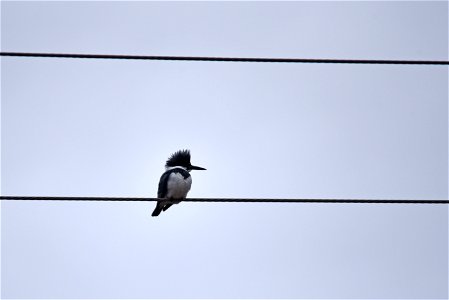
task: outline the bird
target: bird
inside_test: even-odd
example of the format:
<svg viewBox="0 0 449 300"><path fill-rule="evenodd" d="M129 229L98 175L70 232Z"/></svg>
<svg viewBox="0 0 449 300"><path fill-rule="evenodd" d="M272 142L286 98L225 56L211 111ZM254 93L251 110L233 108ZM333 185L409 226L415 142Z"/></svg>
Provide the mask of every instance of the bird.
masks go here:
<svg viewBox="0 0 449 300"><path fill-rule="evenodd" d="M189 150L185 149L186 150L178 150L170 156L166 162L165 167L166 171L161 176L158 187L158 198L162 198L167 199L158 201L152 215L154 217L159 215L163 211L165 211L174 204L179 204L182 199L185 199L191 187L192 182L192 178L190 174L190 170L207 170L204 168L192 165L190 161L191 157Z"/></svg>

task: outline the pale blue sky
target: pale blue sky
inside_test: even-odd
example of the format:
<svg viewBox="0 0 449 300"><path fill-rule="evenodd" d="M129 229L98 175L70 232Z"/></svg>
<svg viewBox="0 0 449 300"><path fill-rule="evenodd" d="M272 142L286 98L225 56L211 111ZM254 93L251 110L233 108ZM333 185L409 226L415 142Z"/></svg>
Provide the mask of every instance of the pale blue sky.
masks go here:
<svg viewBox="0 0 449 300"><path fill-rule="evenodd" d="M2 195L91 196L155 196L165 160L174 150L191 148L193 163L208 168L194 173L191 197L365 198L448 199L448 68L440 66L410 66L270 64L22 58L1 58L2 133ZM448 210L447 206L411 205L181 203L155 219L150 216L154 203L60 202L3 202L2 207L2 294L2 298L429 298L448 298ZM2 51L57 52L117 54L392 59L448 60L448 5L444 2L218 2L133 2L1 2Z"/></svg>

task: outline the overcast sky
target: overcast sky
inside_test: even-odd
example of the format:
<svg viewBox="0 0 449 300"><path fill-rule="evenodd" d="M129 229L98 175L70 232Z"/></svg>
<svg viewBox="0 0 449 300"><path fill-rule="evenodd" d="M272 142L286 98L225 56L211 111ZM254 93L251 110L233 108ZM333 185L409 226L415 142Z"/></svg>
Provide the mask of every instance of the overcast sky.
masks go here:
<svg viewBox="0 0 449 300"><path fill-rule="evenodd" d="M192 163L208 169L194 172L190 197L448 199L448 68L443 66L282 64L59 59L1 57L1 195L70 196L156 196L158 181L170 153L186 147L192 151ZM397 298L446 299L448 295L448 206L424 205L182 203L152 219L153 202L1 202L2 298ZM200 56L448 60L448 6L447 2L169 2L1 2L1 51Z"/></svg>

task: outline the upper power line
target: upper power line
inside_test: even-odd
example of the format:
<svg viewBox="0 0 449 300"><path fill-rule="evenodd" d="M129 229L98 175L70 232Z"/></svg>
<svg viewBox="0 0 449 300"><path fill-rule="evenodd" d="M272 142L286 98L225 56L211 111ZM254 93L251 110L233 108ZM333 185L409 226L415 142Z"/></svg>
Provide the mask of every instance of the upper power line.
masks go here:
<svg viewBox="0 0 449 300"><path fill-rule="evenodd" d="M341 204L348 203L371 204L449 204L449 200L414 200L392 199L296 199L274 198L188 198L180 201L187 202L220 202L224 203L228 202L249 203L337 203ZM79 197L57 196L50 197L46 196L0 196L0 200L20 200L43 201L159 201L163 200L170 201L169 199L137 197Z"/></svg>
<svg viewBox="0 0 449 300"><path fill-rule="evenodd" d="M268 58L246 57L213 57L191 56L159 56L137 55L121 55L99 54L48 53L9 52L0 52L0 56L27 57L67 58L96 59L111 59L134 60L154 60L177 61L199 61L222 62L247 62L270 63L311 63L344 64L371 64L394 65L449 65L449 61L421 60L384 60L362 59L321 59L299 58Z"/></svg>

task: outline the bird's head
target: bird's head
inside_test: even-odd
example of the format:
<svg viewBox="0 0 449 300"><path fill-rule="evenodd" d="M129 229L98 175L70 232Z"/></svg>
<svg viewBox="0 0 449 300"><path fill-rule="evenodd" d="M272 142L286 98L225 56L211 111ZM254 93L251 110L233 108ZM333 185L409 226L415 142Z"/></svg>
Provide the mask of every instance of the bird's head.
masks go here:
<svg viewBox="0 0 449 300"><path fill-rule="evenodd" d="M187 171L196 170L207 170L204 168L192 165L190 162L191 155L189 150L179 150L171 155L167 161L165 167L167 168L176 167L181 166L179 167L184 167Z"/></svg>

